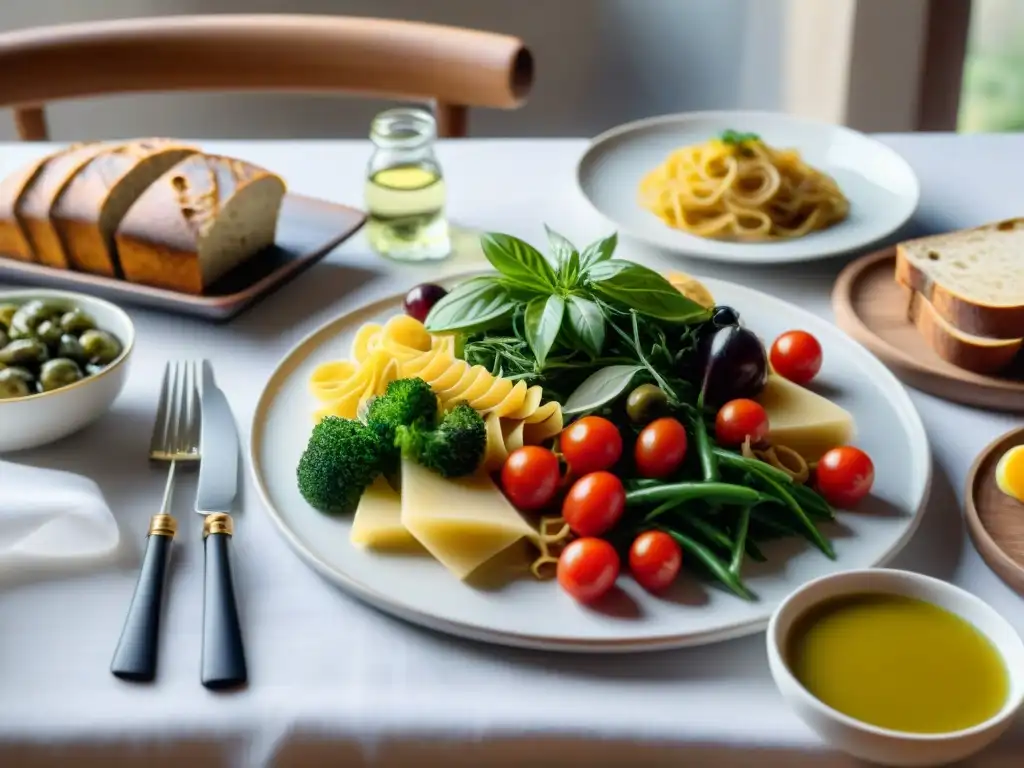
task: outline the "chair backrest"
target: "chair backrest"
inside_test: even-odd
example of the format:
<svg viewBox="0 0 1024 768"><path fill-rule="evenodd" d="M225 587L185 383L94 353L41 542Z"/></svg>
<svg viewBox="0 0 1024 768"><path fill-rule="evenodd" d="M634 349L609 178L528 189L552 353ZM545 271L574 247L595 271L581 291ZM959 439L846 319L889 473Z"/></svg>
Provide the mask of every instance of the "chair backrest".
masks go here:
<svg viewBox="0 0 1024 768"><path fill-rule="evenodd" d="M13 108L20 137L29 141L49 138L41 105L53 100L143 92L202 91L341 93L436 101L439 135L461 136L466 134L466 106L514 109L522 105L533 83L533 58L521 40L505 35L441 25L382 19L311 15L256 14L176 16L92 22L26 29L0 34L0 106Z"/></svg>

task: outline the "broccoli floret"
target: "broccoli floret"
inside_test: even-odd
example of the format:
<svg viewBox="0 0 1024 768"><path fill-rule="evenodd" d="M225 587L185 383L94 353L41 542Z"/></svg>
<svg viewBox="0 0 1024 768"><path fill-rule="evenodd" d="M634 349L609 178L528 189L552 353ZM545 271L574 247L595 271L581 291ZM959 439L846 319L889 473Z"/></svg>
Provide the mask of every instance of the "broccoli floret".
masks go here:
<svg viewBox="0 0 1024 768"><path fill-rule="evenodd" d="M376 432L358 421L328 415L315 426L297 468L298 487L304 499L317 510L334 515L354 513L365 489L380 473L382 466L381 442Z"/></svg>
<svg viewBox="0 0 1024 768"><path fill-rule="evenodd" d="M391 381L387 386L384 393L370 402L366 414L366 424L377 433L384 448L382 456L385 474L393 476L397 473L400 454L395 444L397 427L419 424L431 429L436 423L438 416L438 403L437 398L426 381L420 378L407 378Z"/></svg>
<svg viewBox="0 0 1024 768"><path fill-rule="evenodd" d="M457 405L443 417L436 429L430 429L421 424L397 427L396 442L403 454L444 477L451 478L472 474L480 465L486 449L486 426L480 414L464 402Z"/></svg>

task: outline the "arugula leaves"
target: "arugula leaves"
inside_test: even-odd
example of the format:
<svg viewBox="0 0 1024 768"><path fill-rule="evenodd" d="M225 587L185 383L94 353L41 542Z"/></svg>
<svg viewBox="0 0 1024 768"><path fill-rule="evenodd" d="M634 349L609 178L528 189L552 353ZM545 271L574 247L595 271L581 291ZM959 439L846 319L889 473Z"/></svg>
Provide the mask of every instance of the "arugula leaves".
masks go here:
<svg viewBox="0 0 1024 768"><path fill-rule="evenodd" d="M564 236L545 225L551 260L525 241L503 233L484 234L480 241L485 256L498 274L474 278L459 285L435 305L424 322L430 333L472 333L500 326L507 327L524 339L536 361L536 369L542 371L556 345L581 349L595 359L603 351L612 314L627 312L670 323L691 324L707 320L708 310L683 295L657 272L634 262L612 258L618 242L616 233L588 245L581 252Z"/></svg>

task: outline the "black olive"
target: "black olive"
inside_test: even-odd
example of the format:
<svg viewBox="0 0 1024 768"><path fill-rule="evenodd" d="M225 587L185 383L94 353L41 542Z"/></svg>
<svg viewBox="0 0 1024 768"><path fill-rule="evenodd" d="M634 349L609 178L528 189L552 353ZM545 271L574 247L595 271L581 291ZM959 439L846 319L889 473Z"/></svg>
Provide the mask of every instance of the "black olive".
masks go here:
<svg viewBox="0 0 1024 768"><path fill-rule="evenodd" d="M738 313L732 307L721 305L714 308L712 316L712 323L717 328L721 328L729 326L738 326L740 322Z"/></svg>

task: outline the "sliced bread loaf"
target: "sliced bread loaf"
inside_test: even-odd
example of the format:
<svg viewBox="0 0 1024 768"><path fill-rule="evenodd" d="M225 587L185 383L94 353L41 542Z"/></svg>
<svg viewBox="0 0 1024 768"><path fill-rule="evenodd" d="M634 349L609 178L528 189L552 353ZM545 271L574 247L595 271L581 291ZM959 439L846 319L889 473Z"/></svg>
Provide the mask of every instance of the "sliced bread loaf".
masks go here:
<svg viewBox="0 0 1024 768"><path fill-rule="evenodd" d="M932 304L936 313L956 329L970 335L999 339L1016 339L1024 337L1024 219L1012 219L972 229L908 241L897 246L896 279L905 286L919 293Z"/></svg>
<svg viewBox="0 0 1024 768"><path fill-rule="evenodd" d="M145 139L126 143L98 154L80 168L63 190L52 208L53 222L61 236L72 269L107 276L120 276L113 236L127 211L152 183L183 158L198 152L197 148L167 139Z"/></svg>
<svg viewBox="0 0 1024 768"><path fill-rule="evenodd" d="M198 154L187 157L157 180L137 199L121 222L115 240L125 279L132 282L199 295L216 280L274 242L278 215L287 188L281 178L265 169L237 159L214 155Z"/></svg>
<svg viewBox="0 0 1024 768"><path fill-rule="evenodd" d="M915 291L905 288L908 304L908 316L931 348L945 361L959 368L981 374L995 374L1014 363L1024 346L1024 338L1012 339L995 339L967 334L957 329L939 314L932 303Z"/></svg>
<svg viewBox="0 0 1024 768"><path fill-rule="evenodd" d="M16 214L24 230L28 243L36 261L47 266L64 269L68 269L68 261L58 232L51 219L51 210L57 198L74 175L80 168L99 153L117 144L95 142L73 146L47 159L31 183L27 185L16 206Z"/></svg>
<svg viewBox="0 0 1024 768"><path fill-rule="evenodd" d="M45 164L54 154L50 154L34 160L3 178L0 182L0 256L26 261L36 261L25 230L16 214L19 203L27 188L36 178Z"/></svg>

